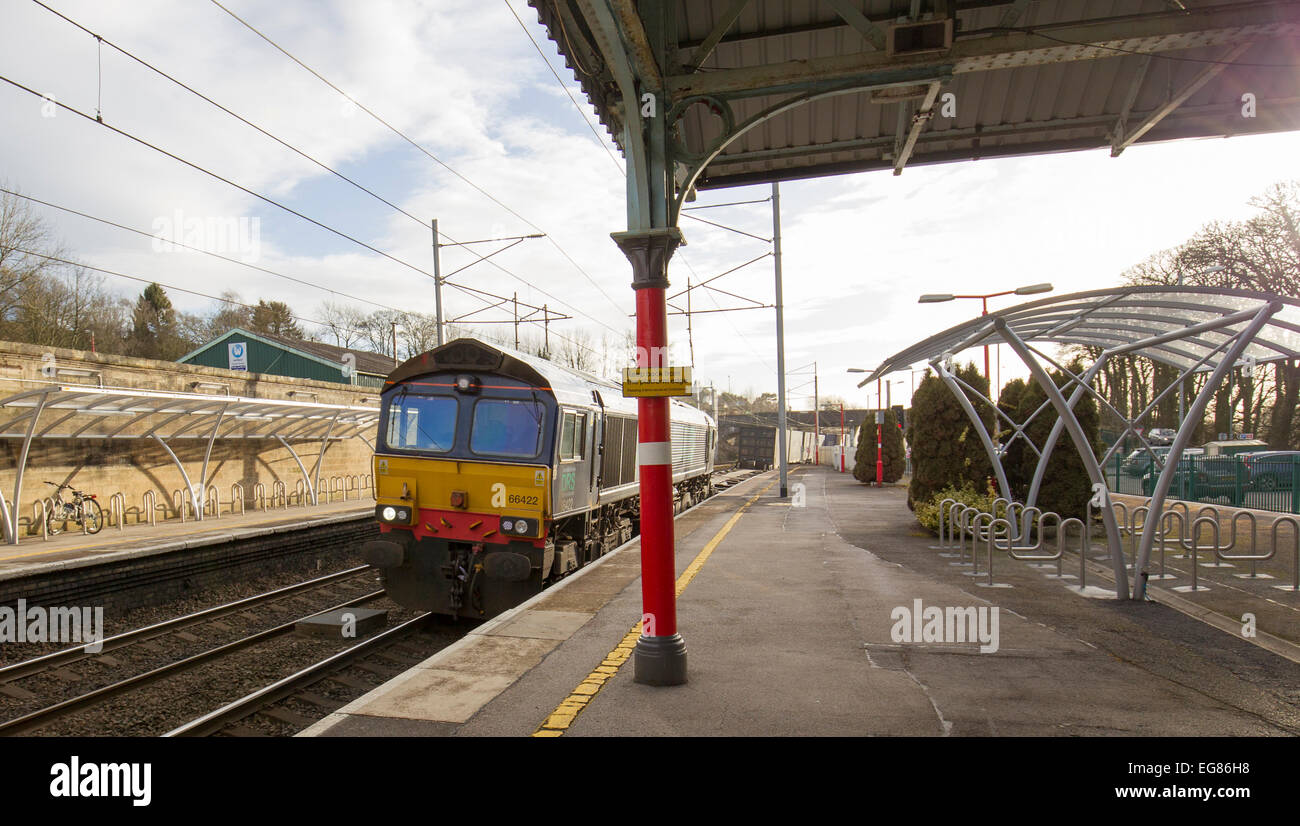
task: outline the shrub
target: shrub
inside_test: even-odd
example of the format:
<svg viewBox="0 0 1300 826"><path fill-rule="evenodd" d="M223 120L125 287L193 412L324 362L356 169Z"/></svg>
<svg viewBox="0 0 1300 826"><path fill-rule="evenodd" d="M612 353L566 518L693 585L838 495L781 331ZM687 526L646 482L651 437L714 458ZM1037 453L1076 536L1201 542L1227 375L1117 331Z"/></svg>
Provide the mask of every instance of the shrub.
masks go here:
<svg viewBox="0 0 1300 826"><path fill-rule="evenodd" d="M917 503L930 500L937 492L949 487L962 488L968 483L973 490L983 490L993 469L981 441L959 403L941 379L928 372L913 396L911 413L908 417L907 440L911 447L913 472L908 499L909 506L915 508ZM981 393L987 393L988 382L972 362L954 371L957 376ZM989 404L975 401L975 408L991 432L994 424L994 412Z"/></svg>
<svg viewBox="0 0 1300 826"><path fill-rule="evenodd" d="M882 430L881 452L883 461L883 481L887 483L898 481L904 474L906 463L902 431L892 410L886 410ZM874 415L868 415L860 427L853 474L858 481L871 484L876 478L877 444L877 428Z"/></svg>
<svg viewBox="0 0 1300 826"><path fill-rule="evenodd" d="M939 505L945 498L952 498L958 501L986 512L991 512L993 499L996 498L992 490L987 490L982 494L972 483L967 483L961 487L950 486L934 493L930 498L915 503L914 512L918 522L929 531L937 534L939 526Z"/></svg>

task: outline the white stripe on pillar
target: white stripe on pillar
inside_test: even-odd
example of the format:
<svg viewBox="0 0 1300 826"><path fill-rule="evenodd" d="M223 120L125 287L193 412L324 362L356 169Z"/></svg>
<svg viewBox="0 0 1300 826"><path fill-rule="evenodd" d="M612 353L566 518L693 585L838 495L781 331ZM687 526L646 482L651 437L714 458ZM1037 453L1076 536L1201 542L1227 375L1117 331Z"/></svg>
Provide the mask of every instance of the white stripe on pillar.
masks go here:
<svg viewBox="0 0 1300 826"><path fill-rule="evenodd" d="M642 466L651 465L672 465L671 442L638 443L638 464Z"/></svg>

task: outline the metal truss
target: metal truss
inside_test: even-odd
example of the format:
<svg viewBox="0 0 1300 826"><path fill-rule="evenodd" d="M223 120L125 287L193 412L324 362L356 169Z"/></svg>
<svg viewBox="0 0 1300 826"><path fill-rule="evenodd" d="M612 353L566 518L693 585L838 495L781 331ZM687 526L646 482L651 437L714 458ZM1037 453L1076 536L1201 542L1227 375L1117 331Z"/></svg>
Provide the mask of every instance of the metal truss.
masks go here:
<svg viewBox="0 0 1300 826"><path fill-rule="evenodd" d="M378 425L379 408L173 392L51 384L0 398L0 438L17 440L19 444L12 501L8 503L0 493L0 533L7 544L19 544L18 517L28 456L33 441L49 439L142 439L156 442L168 454L183 479L196 519L203 520L202 496L209 480L208 474L213 445L218 441L274 441L289 450L300 470L313 505L317 503L316 478L330 444L356 436L373 448L373 442L365 437ZM204 445L203 459L195 482L172 446L179 440L201 441ZM310 475L291 442L321 441L321 448Z"/></svg>
<svg viewBox="0 0 1300 826"><path fill-rule="evenodd" d="M1067 295L1025 304L975 319L929 339L884 362L862 385L910 365L918 356L927 359L966 414L991 463L1003 497L1014 502L1002 460L1011 444L1022 438L1038 458L1023 506L1036 507L1050 459L1062 435L1068 432L1097 494L1119 598L1144 599L1152 546L1181 454L1191 439L1211 399L1228 372L1240 364L1300 357L1300 302L1260 293L1202 288L1131 288ZM1183 418L1155 486L1133 565L1138 580L1130 583L1121 544L1119 525L1110 504L1104 469L1130 434L1149 452L1154 452L1140 427L1166 397L1195 373L1211 374ZM951 370L952 354L989 343L1005 343L1021 358L1047 399L1020 423ZM1110 359L1133 353L1175 366L1176 377L1132 417L1122 413L1091 384ZM1074 410L1086 396L1125 424L1120 438L1100 458L1094 453ZM1089 343L1104 347L1099 357L1079 374L1031 343ZM1030 422L1050 407L1058 416L1042 445L1035 445L1026 432ZM977 412L977 404L987 404L1011 430L1001 443ZM1053 368L1067 379L1060 388L1047 371ZM1012 522L1013 535L1022 529Z"/></svg>

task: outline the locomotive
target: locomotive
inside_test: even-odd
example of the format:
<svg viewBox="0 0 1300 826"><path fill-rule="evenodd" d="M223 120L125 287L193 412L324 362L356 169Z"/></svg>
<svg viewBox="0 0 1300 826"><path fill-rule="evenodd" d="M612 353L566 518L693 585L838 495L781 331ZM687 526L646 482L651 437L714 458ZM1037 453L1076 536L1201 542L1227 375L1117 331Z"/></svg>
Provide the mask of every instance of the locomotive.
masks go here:
<svg viewBox="0 0 1300 826"><path fill-rule="evenodd" d="M469 338L459 338L396 366L385 382L373 466L379 537L363 544L362 557L380 570L388 595L408 608L479 620L496 616L632 538L639 530L637 400L623 398L620 385L541 359ZM671 404L672 464L676 511L708 497L717 436L715 421L700 410L673 400Z"/></svg>

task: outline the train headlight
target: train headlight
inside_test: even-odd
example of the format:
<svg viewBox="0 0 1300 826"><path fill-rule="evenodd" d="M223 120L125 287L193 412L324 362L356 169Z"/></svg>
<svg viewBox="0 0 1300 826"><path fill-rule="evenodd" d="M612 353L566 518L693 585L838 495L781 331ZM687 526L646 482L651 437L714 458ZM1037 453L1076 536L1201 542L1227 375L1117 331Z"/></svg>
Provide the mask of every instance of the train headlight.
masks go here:
<svg viewBox="0 0 1300 826"><path fill-rule="evenodd" d="M399 525L410 525L412 520L412 508L408 506L378 505L376 508L376 519L383 523Z"/></svg>
<svg viewBox="0 0 1300 826"><path fill-rule="evenodd" d="M529 536L533 537L537 536L539 523L538 520L521 517L510 517L502 519L501 528L502 533L518 536Z"/></svg>

